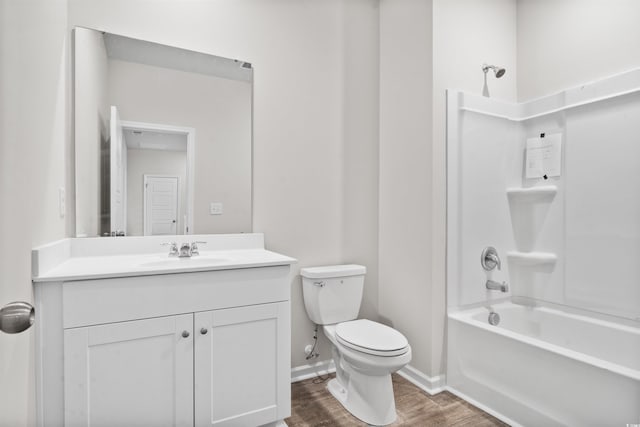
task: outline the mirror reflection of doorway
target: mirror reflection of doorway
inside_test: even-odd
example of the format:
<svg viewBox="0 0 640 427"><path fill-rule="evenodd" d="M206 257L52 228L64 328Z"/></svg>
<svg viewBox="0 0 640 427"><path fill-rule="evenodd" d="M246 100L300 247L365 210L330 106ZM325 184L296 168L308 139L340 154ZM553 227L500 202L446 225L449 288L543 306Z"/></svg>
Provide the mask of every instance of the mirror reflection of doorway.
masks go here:
<svg viewBox="0 0 640 427"><path fill-rule="evenodd" d="M178 188L179 176L166 176L144 175L144 235L175 235L177 230L178 208Z"/></svg>
<svg viewBox="0 0 640 427"><path fill-rule="evenodd" d="M193 156L196 131L192 128L128 121L120 121L124 159L125 204L123 202L126 235L170 235L191 234L193 219L192 207L193 203Z"/></svg>
<svg viewBox="0 0 640 427"><path fill-rule="evenodd" d="M186 135L190 146L198 132L198 157L191 149L190 175L183 186L189 191L180 195L187 199L190 210L186 220L179 214L177 234L191 233L207 234L252 232L253 144L253 67L248 62L187 50L92 29L76 27L73 34L74 48L73 56L75 179L75 236L80 237L110 236L115 235L140 236L144 235L142 207L135 219L128 216L126 175L125 158L128 149L117 142L125 124L144 125L136 130L149 130L146 124L169 133ZM224 203L224 215L211 212L211 203ZM122 121L110 119L110 106L116 106ZM115 158L115 166L111 168L110 148L120 151ZM142 175L135 183L136 192L142 197ZM174 174L169 172L147 171L148 174Z"/></svg>

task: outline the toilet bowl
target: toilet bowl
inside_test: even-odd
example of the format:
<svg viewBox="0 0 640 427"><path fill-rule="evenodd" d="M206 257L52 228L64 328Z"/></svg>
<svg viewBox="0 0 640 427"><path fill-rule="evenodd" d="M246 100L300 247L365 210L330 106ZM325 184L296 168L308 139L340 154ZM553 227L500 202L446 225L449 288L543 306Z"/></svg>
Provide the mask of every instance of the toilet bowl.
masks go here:
<svg viewBox="0 0 640 427"><path fill-rule="evenodd" d="M323 331L334 347L333 356L336 367L336 378L329 382L328 388L331 393L348 411L361 420L372 425L385 425L393 423L397 418L391 377L391 373L396 372L411 361L411 349L406 340L400 333L384 325L367 320L356 320L335 325L324 325ZM381 328L386 328L398 334L405 341L403 346L390 350L388 345L381 339L380 344L362 348L359 342L353 343L343 338L335 332L338 328L356 322L361 323L358 327L364 330L369 329L374 333ZM386 351L390 355L383 355Z"/></svg>
<svg viewBox="0 0 640 427"><path fill-rule="evenodd" d="M388 326L365 319L355 320L359 311L363 288L365 267L356 265L343 265L302 269L304 301L306 309L312 321L323 326L323 331L332 345L332 354L336 369L336 378L331 380L327 386L332 395L353 415L369 425L388 425L397 419L391 375L411 361L411 348L406 338L398 331Z"/></svg>

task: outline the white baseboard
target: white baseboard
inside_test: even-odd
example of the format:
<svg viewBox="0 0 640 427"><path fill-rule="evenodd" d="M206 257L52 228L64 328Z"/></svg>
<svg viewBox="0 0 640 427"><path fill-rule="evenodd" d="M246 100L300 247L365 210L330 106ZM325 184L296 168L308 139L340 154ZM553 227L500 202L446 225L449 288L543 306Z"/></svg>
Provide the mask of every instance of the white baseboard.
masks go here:
<svg viewBox="0 0 640 427"><path fill-rule="evenodd" d="M444 388L451 393L464 400L476 407L509 425L513 427L522 427L522 425L516 422L500 413L485 405L480 403L474 399L459 391L454 388L449 386L445 386Z"/></svg>
<svg viewBox="0 0 640 427"><path fill-rule="evenodd" d="M317 362L313 364L304 365L292 368L291 371L291 381L292 383L315 377L320 375L324 375L335 372L335 366L332 359L329 360Z"/></svg>
<svg viewBox="0 0 640 427"><path fill-rule="evenodd" d="M397 372L400 375L418 387L431 395L436 394L444 390L445 383L445 379L444 375L434 377L430 377L409 365L408 365ZM324 375L335 372L335 365L332 359L311 364L295 367L291 369L291 382L293 383L301 381L321 375Z"/></svg>
<svg viewBox="0 0 640 427"><path fill-rule="evenodd" d="M397 372L397 373L415 385L429 394L432 395L442 392L445 388L445 375L439 375L434 377L430 377L420 371L409 365L407 365Z"/></svg>

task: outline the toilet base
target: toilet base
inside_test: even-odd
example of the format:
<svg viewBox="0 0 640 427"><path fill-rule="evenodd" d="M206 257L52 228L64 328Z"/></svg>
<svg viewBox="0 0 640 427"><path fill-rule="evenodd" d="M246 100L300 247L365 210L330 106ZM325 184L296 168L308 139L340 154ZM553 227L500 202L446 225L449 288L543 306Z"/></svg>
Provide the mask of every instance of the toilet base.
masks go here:
<svg viewBox="0 0 640 427"><path fill-rule="evenodd" d="M356 371L353 371L348 374L349 378L347 384L343 384L336 378L329 381L327 388L336 400L341 403L344 408L357 418L370 425L387 425L393 423L397 417L391 378L391 375L375 376L364 375Z"/></svg>

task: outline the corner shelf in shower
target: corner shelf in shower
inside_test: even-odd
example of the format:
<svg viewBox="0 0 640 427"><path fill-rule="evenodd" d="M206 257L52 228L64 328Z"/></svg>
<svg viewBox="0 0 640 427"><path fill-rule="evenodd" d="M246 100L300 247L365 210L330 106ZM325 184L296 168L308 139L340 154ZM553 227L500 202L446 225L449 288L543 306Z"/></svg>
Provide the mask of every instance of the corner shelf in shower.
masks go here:
<svg viewBox="0 0 640 427"><path fill-rule="evenodd" d="M556 264L555 263L557 260L557 255L553 253L541 252L529 252L511 251L507 253L507 258L511 261L520 265L525 266L548 265Z"/></svg>
<svg viewBox="0 0 640 427"><path fill-rule="evenodd" d="M511 187L506 189L507 196L511 199L526 202L530 202L550 200L557 194L557 187L554 185L545 185L547 186L527 187L528 188L520 187Z"/></svg>

